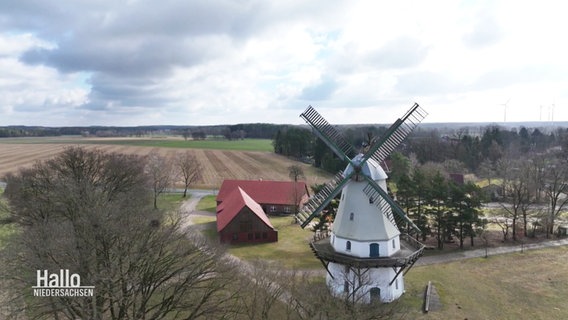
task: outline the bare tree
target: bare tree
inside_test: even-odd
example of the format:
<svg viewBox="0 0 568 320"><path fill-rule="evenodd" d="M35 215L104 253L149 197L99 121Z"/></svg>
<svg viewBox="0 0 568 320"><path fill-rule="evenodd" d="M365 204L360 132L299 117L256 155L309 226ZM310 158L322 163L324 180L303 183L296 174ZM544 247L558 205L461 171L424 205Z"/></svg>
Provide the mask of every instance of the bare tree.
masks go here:
<svg viewBox="0 0 568 320"><path fill-rule="evenodd" d="M165 192L168 187L170 187L172 179L172 165L170 161L166 158L160 155L157 149L155 149L147 156L146 165L146 171L149 177L149 181L153 192L153 204L155 209L158 208L157 204L157 200L160 195Z"/></svg>
<svg viewBox="0 0 568 320"><path fill-rule="evenodd" d="M195 156L189 151L184 151L186 152L176 154L175 165L179 171L184 185L184 190L183 197L187 197L187 191L191 184L197 181L201 178L201 166L199 162Z"/></svg>
<svg viewBox="0 0 568 320"><path fill-rule="evenodd" d="M504 200L501 204L503 211L512 221L512 235L513 241L517 241L517 230L518 220L522 217L523 223L523 234L527 236L527 226L528 212L530 207L533 203L534 198L531 193L530 182L531 182L530 171L530 163L526 160L522 159L515 161L511 160L507 162L510 170L506 171L507 175L503 181Z"/></svg>
<svg viewBox="0 0 568 320"><path fill-rule="evenodd" d="M568 178L568 161L558 159L554 159L549 162L545 169L545 182L544 189L549 208L549 214L547 220L547 237L554 232L554 224L556 219L561 213L563 209L568 203Z"/></svg>
<svg viewBox="0 0 568 320"><path fill-rule="evenodd" d="M288 167L289 177L295 182L299 181L301 179L305 179L305 175L303 170L300 166L296 165L292 165Z"/></svg>
<svg viewBox="0 0 568 320"><path fill-rule="evenodd" d="M211 317L220 319L227 315L226 307L233 297L227 294L231 281L231 266L224 263L221 250L204 243L203 237L189 237L180 230L179 220L174 216L167 216L151 207L152 196L147 187L144 162L140 157L105 153L70 147L52 160L46 161L7 177L6 195L14 218L22 230L13 237L2 254L2 278L10 282L6 289L14 293L14 299L31 319L192 319ZM81 276L81 285L93 285L95 294L91 297L36 297L30 295L31 287L36 284L36 270L48 270L54 273L65 268Z"/></svg>
<svg viewBox="0 0 568 320"><path fill-rule="evenodd" d="M255 261L250 265L245 265L246 271L242 267L238 277L238 285L240 292L237 296L238 313L245 318L253 320L258 319L270 319L275 317L271 313L278 302L279 301L283 302L286 294L284 287L279 284L285 271L280 269L271 270L266 262L259 261Z"/></svg>

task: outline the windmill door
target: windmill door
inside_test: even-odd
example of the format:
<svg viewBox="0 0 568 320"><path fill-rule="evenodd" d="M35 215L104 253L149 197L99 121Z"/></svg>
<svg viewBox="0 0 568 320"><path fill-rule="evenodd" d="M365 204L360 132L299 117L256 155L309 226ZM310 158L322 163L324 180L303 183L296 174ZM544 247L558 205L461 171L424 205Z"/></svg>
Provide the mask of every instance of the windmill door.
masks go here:
<svg viewBox="0 0 568 320"><path fill-rule="evenodd" d="M377 243L374 243L370 244L370 252L369 256L372 257L379 257L379 244Z"/></svg>
<svg viewBox="0 0 568 320"><path fill-rule="evenodd" d="M376 287L374 287L370 289L370 297L371 303L378 302L382 301L380 296L381 295L380 288Z"/></svg>

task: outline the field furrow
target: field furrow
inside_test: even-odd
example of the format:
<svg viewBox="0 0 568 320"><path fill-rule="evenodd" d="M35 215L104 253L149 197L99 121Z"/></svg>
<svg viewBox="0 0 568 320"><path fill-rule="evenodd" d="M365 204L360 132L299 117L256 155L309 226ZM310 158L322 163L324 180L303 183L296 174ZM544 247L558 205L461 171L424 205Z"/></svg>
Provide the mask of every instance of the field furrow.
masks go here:
<svg viewBox="0 0 568 320"><path fill-rule="evenodd" d="M220 180L227 179L237 179L232 170L227 166L218 158L217 153L219 152L206 150L205 154L208 160L213 166L218 176L222 179Z"/></svg>
<svg viewBox="0 0 568 320"><path fill-rule="evenodd" d="M58 143L0 143L0 182L5 174L16 171L20 168L32 166L35 162L49 159L61 152L67 147L78 146L88 149L96 149L101 151L146 156L155 150L161 155L173 160L177 153L189 151L194 154L201 167L201 179L190 187L213 189L219 188L224 179L252 179L279 180L289 180L288 173L288 167L292 165L301 165L307 175L306 179L309 184L320 183L327 180L328 175L310 166L269 152L251 151L240 151L205 149L187 149L119 144L80 144L71 141ZM177 187L182 186L178 182Z"/></svg>
<svg viewBox="0 0 568 320"><path fill-rule="evenodd" d="M248 179L259 179L264 177L259 176L260 171L265 171L258 168L264 168L264 164L258 162L255 164L251 163L243 154L242 152L233 152L223 151L223 155L232 163L238 164L243 171L243 175Z"/></svg>

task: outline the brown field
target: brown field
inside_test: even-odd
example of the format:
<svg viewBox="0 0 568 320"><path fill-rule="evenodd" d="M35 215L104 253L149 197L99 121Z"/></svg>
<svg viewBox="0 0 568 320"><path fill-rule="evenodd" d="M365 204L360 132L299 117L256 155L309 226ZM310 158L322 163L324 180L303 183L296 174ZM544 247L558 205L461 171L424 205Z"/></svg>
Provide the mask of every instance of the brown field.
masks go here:
<svg viewBox="0 0 568 320"><path fill-rule="evenodd" d="M154 148L162 155L173 158L176 153L190 151L195 155L202 167L202 178L191 188L200 188L215 189L219 187L224 179L253 179L276 180L289 180L287 168L291 165L300 165L304 170L308 185L325 182L332 176L307 164L301 163L270 152L218 150L166 148L120 145L98 145L89 144L81 146L88 149L98 149L108 152L114 152L127 154L148 155ZM68 147L74 145L70 143L59 143L37 144L0 143L0 180L7 173L16 171L20 168L31 166L37 161L51 158Z"/></svg>

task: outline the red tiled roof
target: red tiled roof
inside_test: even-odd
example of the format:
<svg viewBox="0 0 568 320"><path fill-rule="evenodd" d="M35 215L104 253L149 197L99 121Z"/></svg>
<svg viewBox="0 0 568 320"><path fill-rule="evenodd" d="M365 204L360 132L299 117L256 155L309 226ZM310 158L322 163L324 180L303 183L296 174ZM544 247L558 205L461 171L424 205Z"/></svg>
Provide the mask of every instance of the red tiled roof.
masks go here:
<svg viewBox="0 0 568 320"><path fill-rule="evenodd" d="M276 181L254 180L224 180L217 197L217 202L223 202L233 190L240 186L246 193L258 203L263 204L288 205L294 205L294 181ZM306 183L299 181L297 184L298 197L301 198L304 194L309 195Z"/></svg>
<svg viewBox="0 0 568 320"><path fill-rule="evenodd" d="M268 218L260 205L256 202L244 191L239 187L235 188L217 208L217 231L219 232L225 228L238 214L244 207L247 207L269 227L274 229Z"/></svg>

